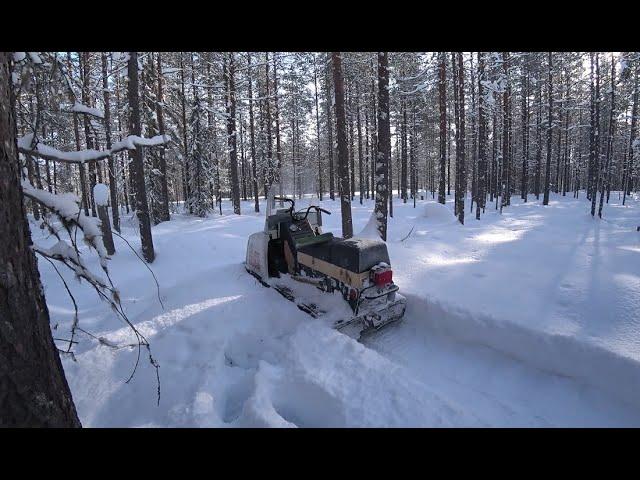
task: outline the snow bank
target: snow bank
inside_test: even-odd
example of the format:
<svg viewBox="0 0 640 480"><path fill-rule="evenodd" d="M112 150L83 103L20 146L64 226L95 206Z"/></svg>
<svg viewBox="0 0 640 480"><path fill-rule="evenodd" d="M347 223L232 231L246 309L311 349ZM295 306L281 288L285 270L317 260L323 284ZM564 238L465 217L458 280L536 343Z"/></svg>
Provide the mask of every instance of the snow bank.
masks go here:
<svg viewBox="0 0 640 480"><path fill-rule="evenodd" d="M523 326L513 322L465 310L446 303L426 299L404 293L411 308L420 311L425 323L435 329L462 341L484 345L505 353L536 367L554 374L573 378L611 393L621 400L640 408L640 366L637 361L596 345L586 343L571 335L552 334Z"/></svg>
<svg viewBox="0 0 640 480"><path fill-rule="evenodd" d="M442 225L453 224L457 222L457 220L452 211L448 206L432 201L428 201L425 205L421 207L422 211L422 217L427 220L428 224L433 225Z"/></svg>
<svg viewBox="0 0 640 480"><path fill-rule="evenodd" d="M377 227L378 223L377 222L377 218L374 211L372 212L368 221L364 228L356 235L357 238L372 239L380 239L379 231Z"/></svg>

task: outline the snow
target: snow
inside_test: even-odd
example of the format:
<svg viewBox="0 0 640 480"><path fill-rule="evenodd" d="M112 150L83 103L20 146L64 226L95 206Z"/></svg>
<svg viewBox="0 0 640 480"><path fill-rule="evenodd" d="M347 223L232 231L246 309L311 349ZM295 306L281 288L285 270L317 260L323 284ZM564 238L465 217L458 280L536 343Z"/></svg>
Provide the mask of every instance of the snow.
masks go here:
<svg viewBox="0 0 640 480"><path fill-rule="evenodd" d="M202 219L179 214L152 228L158 258L151 266L159 280L164 308L160 307L151 275L119 238L115 238L117 253L110 262L110 272L128 317L149 340L160 369L162 398L156 407L154 368L142 361L132 382L125 384L137 355L130 329L120 323L107 304L97 302L91 287L70 282L78 303L81 327L106 340L101 342L79 333L75 362L63 357L63 365L84 426L209 426L232 427L399 426L640 426L640 233L636 232L640 209L640 199L631 196L624 207L614 191L601 220L590 218L587 201L553 195L547 208L531 195L527 204L514 197L501 216L489 205L480 222L467 213L466 226L455 222L451 194L445 207L431 199L405 204L394 198L394 217L389 219L389 251L394 280L408 300L404 321L356 341L329 328L329 321L311 318L271 289L264 288L244 270L246 238L263 227L263 213L254 214L250 200L237 217L226 199L223 214ZM56 336L70 328L74 310L55 271L42 260L39 264ZM354 231L376 234L372 200L352 203ZM323 218L324 230L341 234L340 201L316 202L334 214ZM140 248L135 222L123 216L122 233L136 249ZM338 296L324 295L310 285L301 285L335 311L344 306ZM32 229L35 244L50 249L58 242L36 227Z"/></svg>
<svg viewBox="0 0 640 480"><path fill-rule="evenodd" d="M93 187L94 200L97 206L107 206L109 199L109 188L106 184L98 183Z"/></svg>
<svg viewBox="0 0 640 480"><path fill-rule="evenodd" d="M41 64L43 63L41 58L39 54L36 52L27 52L31 60L34 64Z"/></svg>
<svg viewBox="0 0 640 480"><path fill-rule="evenodd" d="M146 138L134 135L129 135L122 140L113 144L112 151L120 150L125 149L134 149L138 146L156 146L161 145L167 143L169 139L168 135L158 135L151 138Z"/></svg>
<svg viewBox="0 0 640 480"><path fill-rule="evenodd" d="M96 108L86 106L78 102L76 102L71 109L72 112L88 114L100 118L104 118L104 112Z"/></svg>

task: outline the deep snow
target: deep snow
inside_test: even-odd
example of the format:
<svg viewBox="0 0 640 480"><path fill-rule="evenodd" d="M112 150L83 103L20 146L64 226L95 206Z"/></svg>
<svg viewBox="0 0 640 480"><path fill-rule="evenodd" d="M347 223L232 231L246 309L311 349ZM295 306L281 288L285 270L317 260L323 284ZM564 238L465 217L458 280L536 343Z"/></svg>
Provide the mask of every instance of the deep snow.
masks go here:
<svg viewBox="0 0 640 480"><path fill-rule="evenodd" d="M115 239L118 252L110 262L110 272L121 293L127 315L147 337L160 367L162 398L156 407L154 369L143 360L132 382L125 384L137 356L135 348L111 348L79 333L76 361L62 360L84 426L538 426L640 425L640 235L635 228L640 221L640 200L632 197L623 208L614 192L601 220L590 218L586 200L555 196L546 208L532 196L526 204L517 199L499 215L491 206L479 222L467 212L466 226L459 225L452 214L452 203L442 206L432 200L404 203L395 198L388 243L395 280L409 302L404 320L357 342L329 328L326 321L312 319L272 290L262 286L242 268L247 235L262 228L264 213L254 214L252 202L242 202L243 216L233 215L226 201L223 216L212 214L207 220L174 213L171 221L153 227L157 259L151 266L158 278L165 310L161 309L151 275L119 238ZM118 345L132 342L132 334L88 286L72 282L83 328ZM72 320L73 307L56 273L45 261L39 263L55 336L65 338ZM352 206L355 234L370 235L371 200L360 206L357 196ZM340 204L326 199L321 205L334 213L323 218L324 230L340 234ZM134 219L123 217L124 236L139 249ZM33 227L34 242L46 247L55 242Z"/></svg>

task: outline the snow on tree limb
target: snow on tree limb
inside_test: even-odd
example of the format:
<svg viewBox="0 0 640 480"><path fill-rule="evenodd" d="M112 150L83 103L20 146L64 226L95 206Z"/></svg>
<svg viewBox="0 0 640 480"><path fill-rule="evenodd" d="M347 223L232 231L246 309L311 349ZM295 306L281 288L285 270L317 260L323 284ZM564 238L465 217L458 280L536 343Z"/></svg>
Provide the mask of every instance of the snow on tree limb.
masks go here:
<svg viewBox="0 0 640 480"><path fill-rule="evenodd" d="M106 261L109 257L103 242L99 219L90 216L86 216L80 209L78 197L73 193L55 194L44 190L36 189L26 178L22 180L22 186L24 195L33 200L38 202L60 218L64 225L74 225L80 228L83 232L85 241L96 250L100 258L101 267L106 270ZM62 252L59 249L57 253Z"/></svg>
<svg viewBox="0 0 640 480"><path fill-rule="evenodd" d="M104 112L96 108L89 107L78 102L76 102L71 109L70 112L77 113L81 113L93 116L102 119L104 118Z"/></svg>
<svg viewBox="0 0 640 480"><path fill-rule="evenodd" d="M118 142L115 142L110 150L99 150L91 149L75 151L62 151L49 146L37 140L33 147L33 132L18 139L18 148L19 152L27 155L36 156L48 160L79 164L91 161L104 159L114 154L125 150L136 149L137 146L160 146L168 143L170 139L168 135L158 135L151 138L146 138L134 135L130 135Z"/></svg>

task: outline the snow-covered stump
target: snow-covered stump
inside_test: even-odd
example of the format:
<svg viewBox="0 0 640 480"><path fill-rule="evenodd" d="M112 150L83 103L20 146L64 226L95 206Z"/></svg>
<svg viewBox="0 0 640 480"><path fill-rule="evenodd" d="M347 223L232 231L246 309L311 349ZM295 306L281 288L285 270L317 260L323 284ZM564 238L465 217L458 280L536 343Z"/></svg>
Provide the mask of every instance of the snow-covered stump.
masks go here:
<svg viewBox="0 0 640 480"><path fill-rule="evenodd" d="M115 254L115 247L112 234L109 216L107 210L109 194L109 189L106 184L98 183L94 187L93 191L95 203L99 219L100 219L103 242L109 256Z"/></svg>

